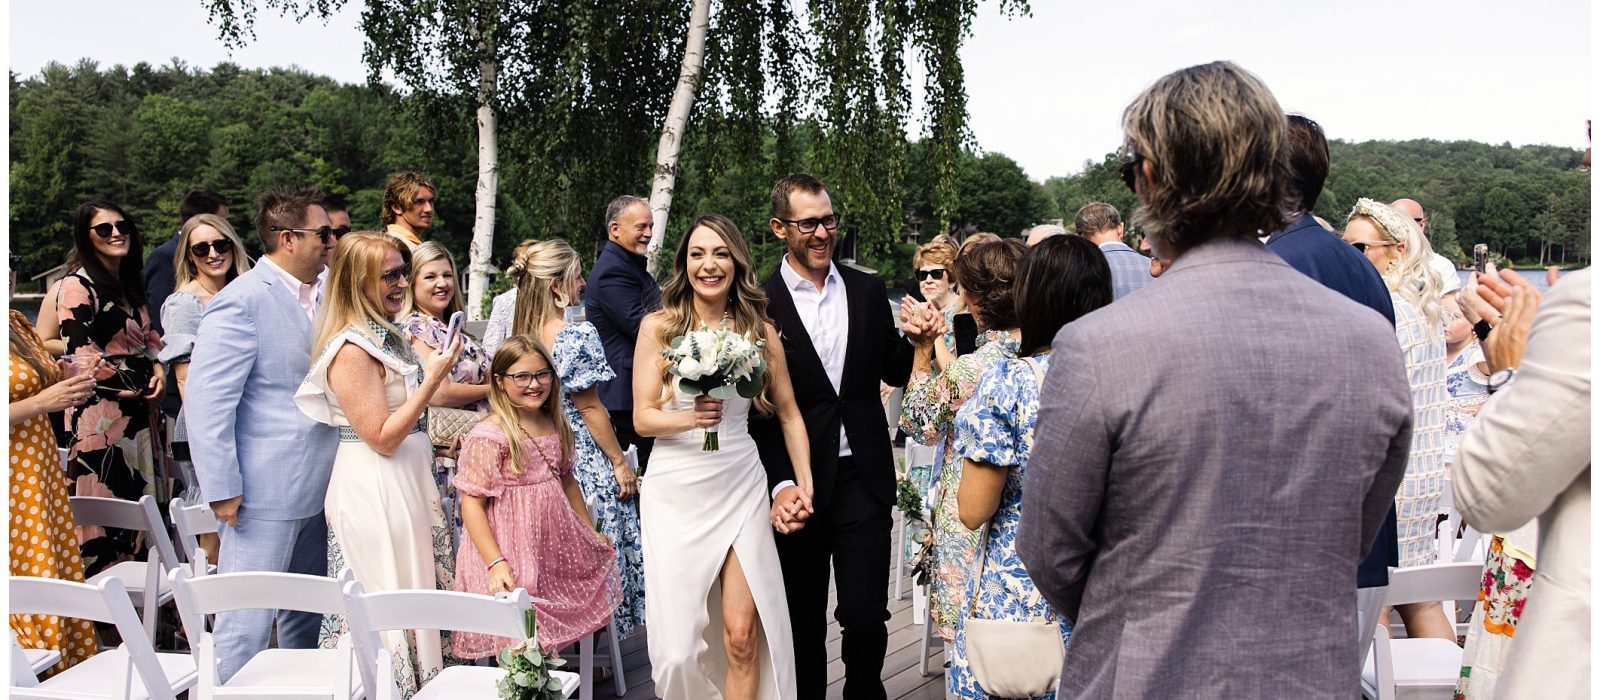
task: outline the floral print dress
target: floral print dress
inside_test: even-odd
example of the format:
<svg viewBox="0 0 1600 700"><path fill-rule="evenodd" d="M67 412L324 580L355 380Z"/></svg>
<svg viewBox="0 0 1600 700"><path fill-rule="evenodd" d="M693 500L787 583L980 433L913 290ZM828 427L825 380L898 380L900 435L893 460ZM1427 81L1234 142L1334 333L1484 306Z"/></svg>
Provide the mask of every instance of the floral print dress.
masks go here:
<svg viewBox="0 0 1600 700"><path fill-rule="evenodd" d="M936 633L948 643L954 640L956 623L961 613L961 600L978 540L978 533L967 530L960 520L956 499L961 471L961 459L954 447L956 414L972 394L986 368L998 361L1016 356L1020 342L1010 331L986 331L979 339L980 347L973 353L956 358L945 371L937 375L922 371L914 373L907 387L902 408L901 427L916 440L939 446L934 477L931 522L933 541L927 566L932 575L930 610Z"/></svg>
<svg viewBox="0 0 1600 700"><path fill-rule="evenodd" d="M448 381L459 384L476 385L486 384L489 380L491 356L476 339L464 332L459 335L462 339L462 348L457 361L448 374ZM405 318L400 328L413 339L420 340L430 348L440 349L448 335L448 328L445 323L433 315L418 311ZM487 411L490 407L486 399L460 407L467 410Z"/></svg>
<svg viewBox="0 0 1600 700"><path fill-rule="evenodd" d="M581 392L616 376L609 366L596 328L588 321L569 324L557 333L550 349L562 386L562 409L574 435L574 474L586 501L598 504L591 515L598 523L601 531L614 543L622 587L622 599L614 614L619 637L626 637L644 621L645 597L641 539L637 498L623 500L618 497L618 485L612 465L596 443L572 398L573 393Z"/></svg>
<svg viewBox="0 0 1600 700"><path fill-rule="evenodd" d="M1022 482L1034 442L1039 406L1040 378L1048 370L1049 354L1027 359L1006 359L990 365L955 420L955 450L960 457L990 465L975 468L1002 468L1008 470L998 508L986 527L983 558L972 564L977 576L969 576L962 593L960 612L964 614L976 595L973 613L975 618L1020 621L1048 619L1058 622L1063 644L1070 642L1070 624L1045 601L1027 573L1016 551L1017 530L1021 518ZM968 664L963 616L959 617L947 677L947 691L959 698L992 698L980 688ZM1040 697L1055 698L1054 692Z"/></svg>
<svg viewBox="0 0 1600 700"><path fill-rule="evenodd" d="M1477 411L1488 399L1487 377L1477 370L1476 365L1486 360L1479 342L1473 341L1447 364L1445 382L1448 399L1445 415L1445 464L1453 464L1462 437L1476 415Z"/></svg>
<svg viewBox="0 0 1600 700"><path fill-rule="evenodd" d="M149 493L160 501L167 488L157 489L156 455L165 452L159 443L163 431L154 429L157 404L140 396L118 397L119 390L145 391L154 374L155 358L164 345L153 329L145 307L130 308L122 304L111 291L93 283L82 269L62 279L55 303L67 354L100 353L105 360L97 374L97 389L85 404L65 411L65 421L71 435L68 474L70 495L111 497L134 501ZM139 533L123 530L108 532L99 528L84 528L80 533L85 571L90 578L110 564L139 556Z"/></svg>

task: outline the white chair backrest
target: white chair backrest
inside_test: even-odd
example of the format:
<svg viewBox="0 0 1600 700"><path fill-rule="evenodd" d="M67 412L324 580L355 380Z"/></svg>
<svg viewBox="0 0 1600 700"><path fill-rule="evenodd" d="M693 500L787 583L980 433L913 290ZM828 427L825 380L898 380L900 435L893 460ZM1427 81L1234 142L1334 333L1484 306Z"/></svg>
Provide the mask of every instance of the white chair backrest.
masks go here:
<svg viewBox="0 0 1600 700"><path fill-rule="evenodd" d="M1361 660L1364 664L1366 656L1371 648L1373 637L1376 629L1379 625L1379 615L1383 607L1386 591L1386 587L1357 588L1358 648Z"/></svg>
<svg viewBox="0 0 1600 700"><path fill-rule="evenodd" d="M143 682L152 700L176 700L177 693L170 685L126 590L121 581L114 577L107 577L97 586L54 579L27 577L9 577L10 614L47 614L113 624L123 640L122 646L133 666L132 672ZM12 697L51 697L12 691Z"/></svg>
<svg viewBox="0 0 1600 700"><path fill-rule="evenodd" d="M38 685L37 677L32 670L31 665L13 630L11 634L11 664L10 687L32 688Z"/></svg>
<svg viewBox="0 0 1600 700"><path fill-rule="evenodd" d="M1384 605L1391 606L1412 603L1451 600L1476 600L1482 580L1482 565L1478 563L1446 563L1394 569L1390 569L1390 580L1384 596Z"/></svg>
<svg viewBox="0 0 1600 700"><path fill-rule="evenodd" d="M173 498L169 504L169 513L178 537L177 548L180 556L188 557L198 545L200 534L213 534L218 532L220 524L207 504L185 505L181 498Z"/></svg>
<svg viewBox="0 0 1600 700"><path fill-rule="evenodd" d="M459 592L430 590L401 590L366 594L360 581L352 581L344 585L344 604L352 644L366 688L381 688L374 662L382 645L378 632L393 630L440 630L463 631L525 640L524 614L534 600L521 588L497 597Z"/></svg>
<svg viewBox="0 0 1600 700"><path fill-rule="evenodd" d="M149 534L153 546L164 569L169 569L181 563L156 506L154 496L145 495L136 502L113 498L73 496L69 498L75 523L78 527L95 526L144 532Z"/></svg>
<svg viewBox="0 0 1600 700"><path fill-rule="evenodd" d="M1458 563L1476 563L1481 565L1485 558L1478 555L1476 548L1483 535L1470 525L1466 525L1463 529L1461 537L1455 542L1454 561Z"/></svg>
<svg viewBox="0 0 1600 700"><path fill-rule="evenodd" d="M323 614L341 614L345 612L343 586L354 579L348 568L342 570L337 578L300 574L272 572L242 572L194 577L188 567L177 567L169 574L181 614L203 616L240 610L263 609L287 610Z"/></svg>

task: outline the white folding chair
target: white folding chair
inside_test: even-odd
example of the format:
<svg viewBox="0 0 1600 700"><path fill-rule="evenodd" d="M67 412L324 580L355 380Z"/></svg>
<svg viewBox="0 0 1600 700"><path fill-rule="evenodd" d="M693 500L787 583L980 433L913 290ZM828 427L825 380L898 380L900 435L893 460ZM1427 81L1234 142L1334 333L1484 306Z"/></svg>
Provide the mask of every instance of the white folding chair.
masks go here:
<svg viewBox="0 0 1600 700"><path fill-rule="evenodd" d="M341 571L338 578L275 572L244 572L193 577L187 567L177 567L171 573L172 587L182 622L196 654L199 678L191 700L243 697L258 698L327 698L334 700L364 697L365 691L347 643L336 649L265 649L246 662L226 683L220 682L213 632L206 623L207 616L239 610L265 609L286 610L324 614L344 613L343 585L354 580L348 568Z"/></svg>
<svg viewBox="0 0 1600 700"><path fill-rule="evenodd" d="M197 675L193 657L182 653L157 653L142 632L141 622L121 581L112 576L95 585L35 577L9 577L10 614L44 614L113 624L124 641L118 648L103 651L44 681L13 671L9 697L21 700L48 700L101 698L131 700L175 700L196 682Z"/></svg>
<svg viewBox="0 0 1600 700"><path fill-rule="evenodd" d="M391 667L383 666L380 674L378 662L383 645L378 632L394 630L450 630L524 639L523 618L532 601L524 589L520 589L500 598L466 593L430 590L401 590L366 594L359 580L346 584L344 591L346 617L358 665L365 685L384 694L393 685ZM496 682L505 676L499 668L472 666L448 666L420 689L412 700L434 700L438 698L497 697ZM562 682L562 697L571 697L579 685L578 674L554 670L551 674Z"/></svg>
<svg viewBox="0 0 1600 700"><path fill-rule="evenodd" d="M109 578L119 579L135 604L140 607L147 638L154 642L158 608L173 597L166 578L166 572L181 563L157 509L154 497L146 495L135 501L98 497L69 497L75 524L79 527L93 526L142 532L148 537L149 553L146 561L124 561L109 566L88 580L88 584L96 584Z"/></svg>
<svg viewBox="0 0 1600 700"><path fill-rule="evenodd" d="M55 665L61 658L60 651L56 649L42 648L30 648L22 647L14 632L11 633L13 681L19 681L25 675L30 675L36 679L37 675Z"/></svg>
<svg viewBox="0 0 1600 700"><path fill-rule="evenodd" d="M179 556L187 559L192 565L195 561L191 556L199 547L199 535L204 534L217 534L221 525L207 504L185 505L181 499L175 498L169 502L169 516L173 523L177 536L177 548ZM203 559L206 572L215 572L216 566L209 564L209 559Z"/></svg>
<svg viewBox="0 0 1600 700"><path fill-rule="evenodd" d="M1364 662L1361 679L1363 697L1378 700L1396 700L1403 694L1408 698L1451 698L1460 673L1463 650L1452 640L1426 638L1392 639L1387 625L1375 625L1371 653ZM1481 583L1482 566L1474 563L1447 563L1390 570L1389 585L1382 595L1385 605L1451 600L1476 600Z"/></svg>
<svg viewBox="0 0 1600 700"><path fill-rule="evenodd" d="M1358 641L1357 650L1364 665L1372 647L1372 640L1378 626L1378 621L1384 605L1386 586L1357 588L1357 609Z"/></svg>
<svg viewBox="0 0 1600 700"><path fill-rule="evenodd" d="M905 596L904 585L907 563L905 557L906 541L909 536L910 522L903 514L897 513L900 523L900 529L896 545L894 571L895 569L894 600L903 600ZM907 478L919 467L931 465L936 455L935 449L931 446L922 445L908 437L904 449L904 462L906 466L906 474L900 476ZM925 523L929 521L930 514L925 512Z"/></svg>

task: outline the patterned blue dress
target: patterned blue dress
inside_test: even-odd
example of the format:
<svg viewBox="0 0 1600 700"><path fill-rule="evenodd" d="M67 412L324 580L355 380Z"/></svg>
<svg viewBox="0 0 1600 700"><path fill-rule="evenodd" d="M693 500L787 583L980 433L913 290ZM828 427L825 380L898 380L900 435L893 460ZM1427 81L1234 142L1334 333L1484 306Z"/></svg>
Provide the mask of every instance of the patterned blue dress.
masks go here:
<svg viewBox="0 0 1600 700"><path fill-rule="evenodd" d="M947 676L947 691L963 699L988 699L994 697L981 690L967 660L965 617L975 592L978 598L974 616L981 619L1029 620L1052 619L1058 621L1064 645L1070 638L1070 626L1041 595L1024 568L1016 550L1017 529L1021 518L1022 480L1033 445L1039 406L1039 387L1033 366L1025 359L1009 358L992 363L982 376L974 392L957 413L955 447L960 456L977 462L1009 469L997 511L989 521L981 568L976 582L969 575ZM1041 374L1048 369L1049 354L1036 358ZM1040 698L1055 698L1054 692Z"/></svg>
<svg viewBox="0 0 1600 700"><path fill-rule="evenodd" d="M584 391L616 376L608 364L596 328L588 322L571 323L558 332L550 349L562 384L562 409L574 433L574 475L586 500L599 504L592 516L600 521L600 529L615 544L622 587L622 602L614 613L618 636L625 637L644 621L645 592L637 499L621 500L617 496L618 486L612 466L593 438L572 398L573 393Z"/></svg>

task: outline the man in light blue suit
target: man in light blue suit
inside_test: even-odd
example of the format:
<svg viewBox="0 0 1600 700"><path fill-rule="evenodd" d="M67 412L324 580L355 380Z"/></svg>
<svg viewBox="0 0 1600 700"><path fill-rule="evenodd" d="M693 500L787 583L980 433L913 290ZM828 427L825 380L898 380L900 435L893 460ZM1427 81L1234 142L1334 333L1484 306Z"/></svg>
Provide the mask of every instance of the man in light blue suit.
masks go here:
<svg viewBox="0 0 1600 700"><path fill-rule="evenodd" d="M186 413L192 455L204 496L222 524L218 572L267 571L328 575L323 504L338 441L336 429L313 421L297 408L292 397L309 370L314 318L322 300L327 258L335 241L319 188L280 186L263 193L256 201L256 226L266 254L256 265L213 297L199 325L186 386ZM221 679L225 681L269 643L275 610L250 610L219 615L215 627ZM278 645L284 648L311 648L317 644L321 616L286 611L278 616Z"/></svg>
<svg viewBox="0 0 1600 700"><path fill-rule="evenodd" d="M1154 281L1151 271L1151 259L1134 250L1123 242L1125 226L1118 210L1108 203L1093 202L1080 208L1076 214L1074 224L1075 232L1096 244L1105 256L1112 273L1113 300L1119 300Z"/></svg>

